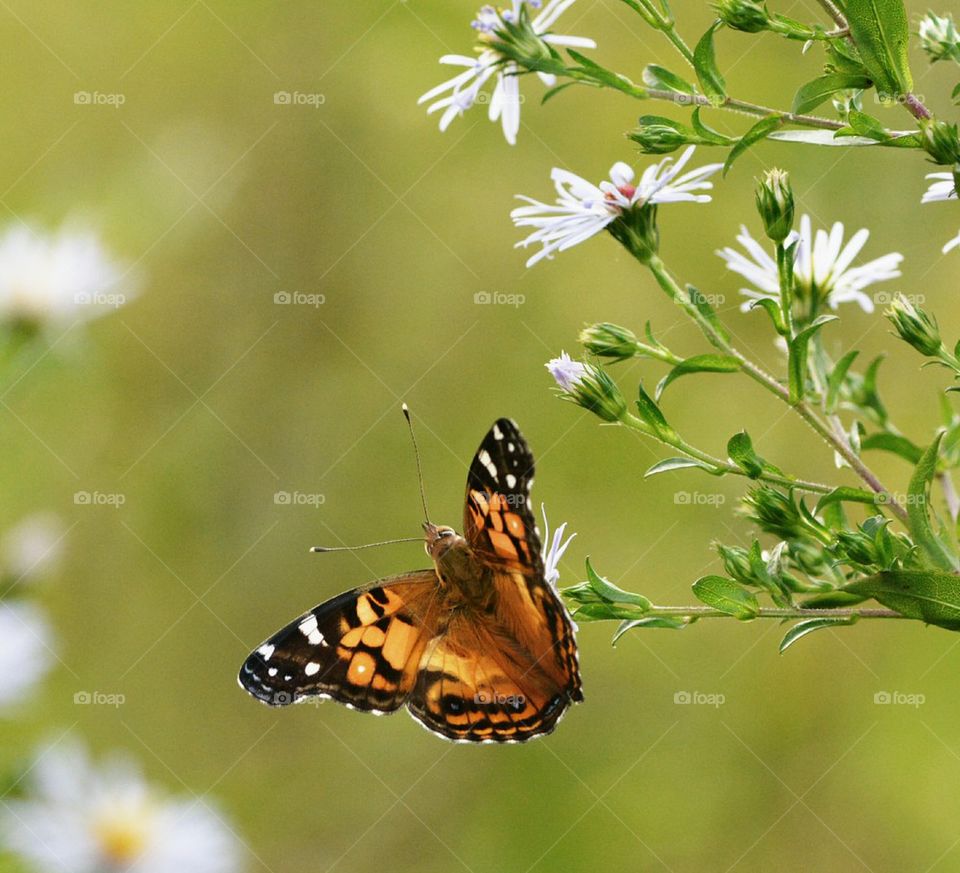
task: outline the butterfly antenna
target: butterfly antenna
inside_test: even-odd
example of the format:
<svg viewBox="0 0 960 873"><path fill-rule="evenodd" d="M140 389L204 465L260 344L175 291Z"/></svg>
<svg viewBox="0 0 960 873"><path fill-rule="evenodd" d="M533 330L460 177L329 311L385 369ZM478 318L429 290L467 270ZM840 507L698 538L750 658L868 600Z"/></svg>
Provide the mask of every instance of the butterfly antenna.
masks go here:
<svg viewBox="0 0 960 873"><path fill-rule="evenodd" d="M402 411L407 422L415 454L420 495L424 514L425 521L429 524L429 515L425 498L424 486L422 473L421 460L413 427L411 415L407 403L402 403Z"/></svg>
<svg viewBox="0 0 960 873"><path fill-rule="evenodd" d="M355 546L342 546L334 547L314 546L309 550L313 553L322 553L360 550L373 547L399 543L416 542L421 542L424 537L407 537L382 541Z"/></svg>

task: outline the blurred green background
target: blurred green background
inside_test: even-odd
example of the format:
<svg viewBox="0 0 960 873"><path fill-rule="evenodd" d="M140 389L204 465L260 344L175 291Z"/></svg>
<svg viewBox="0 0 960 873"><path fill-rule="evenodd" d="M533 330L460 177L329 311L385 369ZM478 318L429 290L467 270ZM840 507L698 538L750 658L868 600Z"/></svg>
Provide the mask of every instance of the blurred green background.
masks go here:
<svg viewBox="0 0 960 873"><path fill-rule="evenodd" d="M960 870L960 651L949 633L905 623L821 634L778 657L776 624L723 622L629 636L611 649L612 625L586 625L579 634L586 699L551 737L522 747L455 747L427 734L404 715L376 720L330 704L272 711L247 698L233 678L247 651L307 607L369 578L425 565L419 544L315 557L307 547L416 534L420 524L414 465L398 404L406 399L419 419L427 492L434 519L459 525L466 462L497 416L516 417L538 456L537 501L579 533L562 566L562 585L580 581L585 555L617 583L665 603L690 603L689 582L715 566L710 541L743 542L750 531L734 512L739 483L680 473L642 479L661 450L553 398L543 364L595 319L654 326L677 352L698 353L704 344L638 267L604 237L526 271L508 215L516 192L546 198L553 165L599 180L616 159L645 163L622 136L640 113L664 111L614 95L577 89L540 108L538 82L524 81L523 127L513 149L477 107L441 135L415 99L448 75L437 57L470 49L472 2L302 2L40 3L10 0L1 9L4 134L0 205L42 228L76 218L96 224L114 253L137 265L140 298L44 355L3 398L2 522L53 508L71 525L66 566L42 595L57 628L61 661L21 725L2 729L10 754L24 754L42 733L74 729L98 750L129 749L171 791L211 792L249 844L248 870L729 870ZM744 157L706 205L662 208L663 255L683 279L719 296L740 342L773 367L779 362L760 317L737 312L739 282L713 253L745 223L757 234L751 179L774 163L790 170L803 207L820 222L873 229L865 256L904 252L904 279L879 288L924 294L948 338L959 335L955 255L942 259L939 246L957 231L956 208L918 205L928 167L917 154L764 144ZM768 459L811 478L835 477L831 453L769 397L741 378L706 376L666 395L670 421L715 453L743 426ZM938 423L936 375L917 372L918 357L890 339L884 320L849 307L829 340L873 354L889 348L883 387L902 428L921 443ZM717 45L732 94L778 106L821 68L818 50L725 32ZM556 29L597 39L598 59L636 78L647 61L678 67L667 46L618 0L579 0ZM943 108L952 82L917 56L918 91ZM675 6L684 35L694 40L713 18L707 5L683 1ZM125 694L122 708L73 706L77 690ZM122 508L74 505L76 490L123 493ZM648 362L618 370L626 390L662 374ZM925 695L920 708L874 705L881 690ZM76 91L124 94L122 107L75 105ZM903 462L876 457L877 471L901 489L909 473ZM276 491L323 494L322 506L276 504ZM674 704L682 691L724 695L721 707ZM722 506L678 504L679 491L725 494ZM324 95L320 105L276 105L276 91ZM520 306L474 304L481 292L524 295ZM274 303L281 293L324 296L320 305ZM814 4L792 3L775 10L813 21ZM890 126L909 127L907 113L876 109ZM743 130L741 119L713 114L718 130Z"/></svg>

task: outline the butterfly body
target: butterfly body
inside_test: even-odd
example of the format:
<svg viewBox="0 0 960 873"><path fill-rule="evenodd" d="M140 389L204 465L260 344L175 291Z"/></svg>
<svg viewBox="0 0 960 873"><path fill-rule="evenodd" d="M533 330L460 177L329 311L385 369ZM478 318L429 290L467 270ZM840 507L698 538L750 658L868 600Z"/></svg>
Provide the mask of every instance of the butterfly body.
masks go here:
<svg viewBox="0 0 960 873"><path fill-rule="evenodd" d="M468 477L463 535L450 527L424 523L425 548L435 567L381 580L333 598L301 616L257 648L245 661L238 676L241 686L265 704L284 705L311 698L332 698L353 708L385 715L406 706L413 717L434 733L459 742L519 742L551 732L571 702L582 700L574 628L555 590L547 581L529 498L534 459L514 422L502 418L494 424L474 458Z"/></svg>

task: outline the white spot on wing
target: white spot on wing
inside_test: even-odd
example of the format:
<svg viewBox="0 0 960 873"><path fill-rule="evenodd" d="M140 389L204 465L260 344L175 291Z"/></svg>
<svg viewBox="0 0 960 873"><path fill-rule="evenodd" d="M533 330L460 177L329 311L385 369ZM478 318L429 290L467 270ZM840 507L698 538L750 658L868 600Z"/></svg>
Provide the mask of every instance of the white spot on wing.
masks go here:
<svg viewBox="0 0 960 873"><path fill-rule="evenodd" d="M508 487L513 488L516 486L517 478L512 474L507 474L506 480Z"/></svg>
<svg viewBox="0 0 960 873"><path fill-rule="evenodd" d="M256 651L262 656L264 660L269 660L273 654L275 650L275 646L268 644L264 644Z"/></svg>
<svg viewBox="0 0 960 873"><path fill-rule="evenodd" d="M492 431L494 438L498 440L503 440L503 434L498 425L494 424Z"/></svg>
<svg viewBox="0 0 960 873"><path fill-rule="evenodd" d="M320 668L320 664L316 662L308 662L305 667L304 671L307 676L312 676L319 672Z"/></svg>
<svg viewBox="0 0 960 873"><path fill-rule="evenodd" d="M323 634L319 632L317 619L315 615L309 614L299 625L299 629L311 645L319 645L324 642Z"/></svg>

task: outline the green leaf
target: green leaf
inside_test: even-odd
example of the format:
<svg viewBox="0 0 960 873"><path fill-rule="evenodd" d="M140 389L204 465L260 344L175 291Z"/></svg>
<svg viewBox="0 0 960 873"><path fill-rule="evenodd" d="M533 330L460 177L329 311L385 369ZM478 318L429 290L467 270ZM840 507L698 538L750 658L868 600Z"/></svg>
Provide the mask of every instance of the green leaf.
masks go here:
<svg viewBox="0 0 960 873"><path fill-rule="evenodd" d="M701 469L713 475L723 475L723 471L702 462L692 458L674 457L662 460L653 465L645 472L644 477L648 478L657 474L670 471L689 468L696 468Z"/></svg>
<svg viewBox="0 0 960 873"><path fill-rule="evenodd" d="M756 618L759 613L759 604L755 595L735 582L722 576L710 575L699 578L692 586L693 593L700 601L720 611L744 621Z"/></svg>
<svg viewBox="0 0 960 873"><path fill-rule="evenodd" d="M741 431L729 439L727 446L727 453L730 458L749 478L757 479L766 471L783 474L778 468L770 464L754 451L751 438L746 431Z"/></svg>
<svg viewBox="0 0 960 873"><path fill-rule="evenodd" d="M669 91L691 95L695 93L695 87L678 75L663 67L655 64L649 64L644 69L642 75L643 82L650 87Z"/></svg>
<svg viewBox="0 0 960 873"><path fill-rule="evenodd" d="M686 284L685 288L688 298L714 330L718 336L727 341L731 340L729 333L710 304L708 297L691 284Z"/></svg>
<svg viewBox="0 0 960 873"><path fill-rule="evenodd" d="M807 372L808 345L811 338L826 324L837 319L837 316L822 315L817 318L809 325L798 333L789 344L788 374L789 378L789 401L796 404L802 400L805 392Z"/></svg>
<svg viewBox="0 0 960 873"><path fill-rule="evenodd" d="M840 589L834 589L817 594L803 601L800 605L804 608L817 608L821 609L844 608L856 605L869 598L865 595L856 594Z"/></svg>
<svg viewBox="0 0 960 873"><path fill-rule="evenodd" d="M734 144L736 142L735 138L720 133L705 123L701 117L701 111L702 107L698 106L692 111L691 120L694 131L707 143L726 146Z"/></svg>
<svg viewBox="0 0 960 873"><path fill-rule="evenodd" d="M612 639L612 644L615 645L624 634L630 630L637 628L656 628L683 629L691 622L681 618L666 616L651 616L645 618L626 620L619 625Z"/></svg>
<svg viewBox="0 0 960 873"><path fill-rule="evenodd" d="M824 405L825 413L830 414L835 412L838 406L840 391L847 373L853 362L859 354L859 350L852 350L842 357L834 366L828 378L827 390Z"/></svg>
<svg viewBox="0 0 960 873"><path fill-rule="evenodd" d="M779 115L771 115L762 119L752 126L744 135L740 137L736 144L730 151L724 164L722 172L724 176L728 173L734 162L753 145L768 136L784 124L784 118Z"/></svg>
<svg viewBox="0 0 960 873"><path fill-rule="evenodd" d="M851 109L847 117L848 128L844 128L837 132L837 136L847 136L847 130L852 131L853 135L862 136L877 142L886 142L892 138L879 119L856 109Z"/></svg>
<svg viewBox="0 0 960 873"><path fill-rule="evenodd" d="M943 434L941 431L922 455L916 466L908 488L907 510L910 529L914 539L934 565L943 569L956 569L958 560L946 550L944 545L933 529L929 513L930 493L930 485L936 472L937 459Z"/></svg>
<svg viewBox="0 0 960 873"><path fill-rule="evenodd" d="M703 354L686 359L678 364L659 382L655 394L658 401L666 387L678 378L691 373L703 372L726 373L739 371L741 364L740 360L731 356L715 354Z"/></svg>
<svg viewBox="0 0 960 873"><path fill-rule="evenodd" d="M555 96L564 90L580 83L576 81L567 81L550 88L547 90L541 99L541 105L545 104Z"/></svg>
<svg viewBox="0 0 960 873"><path fill-rule="evenodd" d="M785 337L787 333L787 327L780 304L776 301L770 298L761 298L753 301L750 305L750 309L762 308L769 316L777 333Z"/></svg>
<svg viewBox="0 0 960 873"><path fill-rule="evenodd" d="M792 110L795 113L807 113L821 104L838 91L846 89L864 89L869 87L871 83L870 79L855 74L845 73L834 73L819 77L803 85L797 92L794 98Z"/></svg>
<svg viewBox="0 0 960 873"><path fill-rule="evenodd" d="M668 443L676 443L680 437L667 422L657 404L645 391L641 383L638 388L638 398L636 403L639 415L643 421L651 427L658 436Z"/></svg>
<svg viewBox="0 0 960 873"><path fill-rule="evenodd" d="M877 450L886 451L897 455L915 465L918 463L923 453L922 449L905 437L883 432L866 436L861 443L861 450Z"/></svg>
<svg viewBox="0 0 960 873"><path fill-rule="evenodd" d="M718 19L711 26L696 45L694 52L694 67L703 90L707 96L719 102L726 98L724 79L720 73L717 66L713 38L716 31L723 25Z"/></svg>
<svg viewBox="0 0 960 873"><path fill-rule="evenodd" d="M840 486L820 498L813 513L819 513L825 506L842 501L875 505L878 501L879 495L875 492L849 486Z"/></svg>
<svg viewBox="0 0 960 873"><path fill-rule="evenodd" d="M931 570L893 570L882 572L845 586L845 590L871 597L883 605L898 612L907 617L952 630L960 630L960 577L954 574Z"/></svg>
<svg viewBox="0 0 960 873"><path fill-rule="evenodd" d="M605 578L596 573L588 557L586 561L586 570L589 582L593 590L608 602L628 604L639 608L644 611L649 609L651 605L650 601L644 596L622 590Z"/></svg>
<svg viewBox="0 0 960 873"><path fill-rule="evenodd" d="M856 615L849 618L816 618L800 621L788 630L780 644L778 651L782 654L797 641L809 634L818 630L855 624L857 620Z"/></svg>
<svg viewBox="0 0 960 873"><path fill-rule="evenodd" d="M852 38L859 51L860 58L880 93L895 99L911 91L913 83L908 61L909 24L907 14L902 0L847 0L844 11L849 24Z"/></svg>

